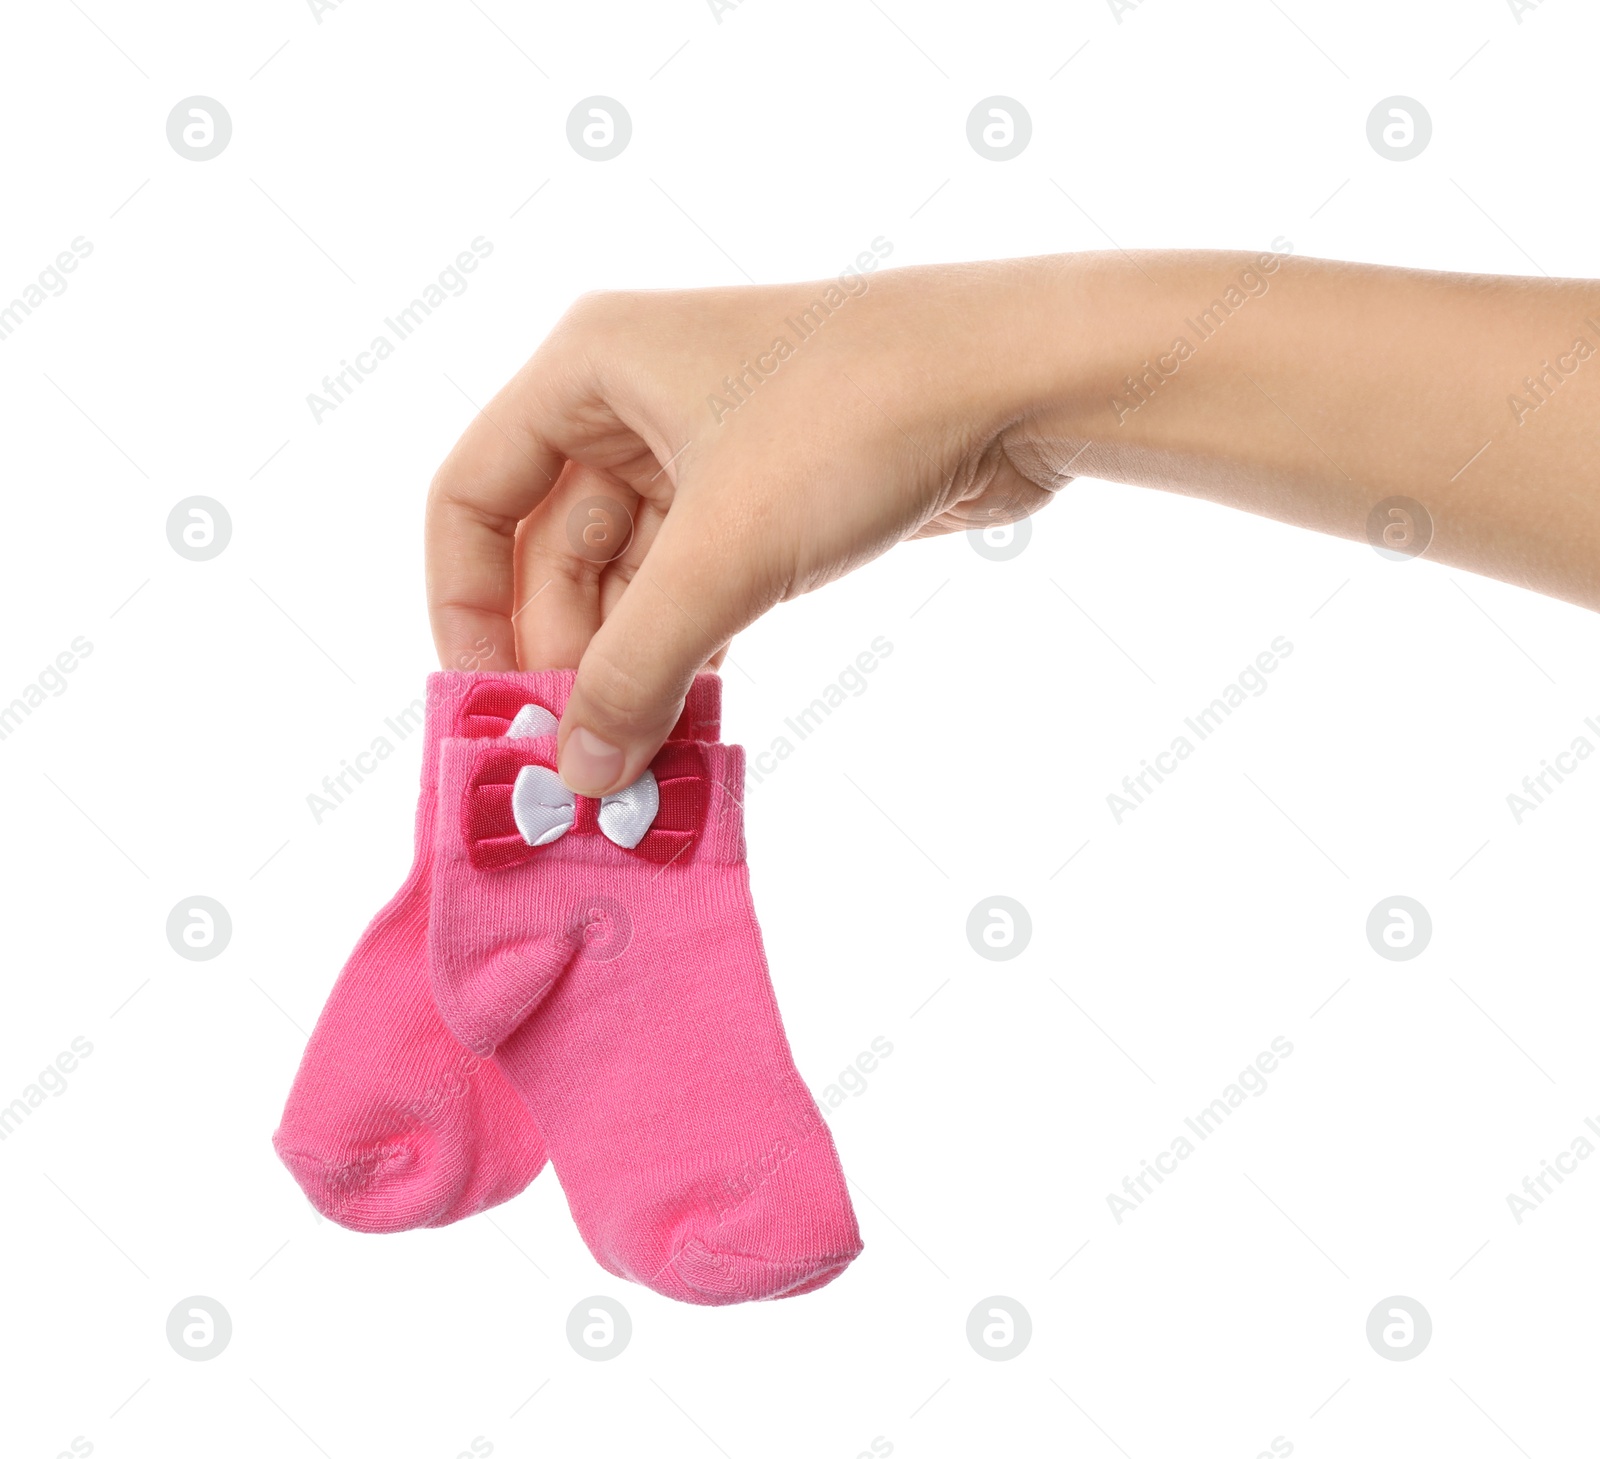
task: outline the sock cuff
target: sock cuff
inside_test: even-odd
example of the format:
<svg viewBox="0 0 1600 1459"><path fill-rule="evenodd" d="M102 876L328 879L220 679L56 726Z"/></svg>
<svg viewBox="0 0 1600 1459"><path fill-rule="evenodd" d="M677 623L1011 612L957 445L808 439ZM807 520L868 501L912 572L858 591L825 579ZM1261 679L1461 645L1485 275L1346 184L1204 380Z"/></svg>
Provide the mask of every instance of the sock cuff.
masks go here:
<svg viewBox="0 0 1600 1459"><path fill-rule="evenodd" d="M424 793L437 784L439 745L446 738L504 737L519 712L532 704L546 710L558 721L568 701L576 671L567 670L497 673L439 670L428 675L422 782ZM711 742L720 739L721 678L713 672L698 673L690 688L682 712L668 740L685 739Z"/></svg>
<svg viewBox="0 0 1600 1459"><path fill-rule="evenodd" d="M556 771L556 739L553 734L530 737L446 738L439 743L438 811L440 847L487 873L528 865L567 863L612 864L635 857L659 865L663 872L699 864L740 864L746 859L743 825L744 753L742 747L688 740L669 741L652 762L648 775L619 795L597 800L567 791Z"/></svg>

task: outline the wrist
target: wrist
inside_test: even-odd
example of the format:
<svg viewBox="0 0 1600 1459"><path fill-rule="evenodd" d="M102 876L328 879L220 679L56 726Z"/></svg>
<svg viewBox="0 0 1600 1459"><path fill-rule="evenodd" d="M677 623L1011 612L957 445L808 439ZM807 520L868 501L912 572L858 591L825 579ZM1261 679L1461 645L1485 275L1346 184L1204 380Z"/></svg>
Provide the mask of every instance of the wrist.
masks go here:
<svg viewBox="0 0 1600 1459"><path fill-rule="evenodd" d="M1103 252L1024 261L1031 275L1020 282L1014 316L1017 341L1014 390L1015 432L1044 473L1094 475L1164 485L1161 461L1192 463L1219 455L1227 445L1216 392L1252 366L1269 312L1263 300L1282 291L1284 255L1268 252Z"/></svg>

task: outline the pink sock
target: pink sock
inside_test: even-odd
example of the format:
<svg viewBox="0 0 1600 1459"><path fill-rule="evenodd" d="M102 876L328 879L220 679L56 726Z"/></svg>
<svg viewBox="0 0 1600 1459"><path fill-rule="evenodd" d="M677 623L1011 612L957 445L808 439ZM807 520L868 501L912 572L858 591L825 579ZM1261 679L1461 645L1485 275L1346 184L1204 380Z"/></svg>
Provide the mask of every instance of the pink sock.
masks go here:
<svg viewBox="0 0 1600 1459"><path fill-rule="evenodd" d="M497 1068L464 1050L444 1025L432 1000L427 963L427 919L431 889L439 744L448 735L504 732L505 722L465 714L472 675L434 674L428 684L422 776L413 865L401 889L365 930L332 990L302 1057L273 1145L312 1203L327 1217L354 1230L384 1232L445 1224L508 1199L529 1184L545 1161L543 1144L525 1106Z"/></svg>
<svg viewBox="0 0 1600 1459"><path fill-rule="evenodd" d="M435 995L446 1022L467 1047L488 1054L521 1092L543 1133L578 1227L603 1267L681 1301L718 1304L795 1294L831 1281L862 1247L830 1133L793 1064L771 988L749 892L740 803L744 752L724 744L668 743L640 783L602 803L566 793L554 773L555 739L449 740L441 748L439 826L430 936Z"/></svg>
<svg viewBox="0 0 1600 1459"><path fill-rule="evenodd" d="M432 997L428 967L427 922L431 890L439 744L447 736L503 737L523 706L564 697L572 675L435 673L428 682L422 776L413 865L402 888L366 929L337 981L307 1045L273 1145L318 1211L353 1230L386 1232L446 1224L509 1199L529 1184L545 1161L544 1145L526 1105L496 1066L464 1050L442 1022ZM709 675L693 696L681 732L716 735L719 683Z"/></svg>

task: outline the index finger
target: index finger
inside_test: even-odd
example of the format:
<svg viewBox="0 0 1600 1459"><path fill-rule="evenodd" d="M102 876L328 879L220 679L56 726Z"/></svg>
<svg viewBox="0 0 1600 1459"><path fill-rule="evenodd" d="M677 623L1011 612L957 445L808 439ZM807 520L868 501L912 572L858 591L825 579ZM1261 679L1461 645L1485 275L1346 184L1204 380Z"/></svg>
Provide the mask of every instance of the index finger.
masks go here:
<svg viewBox="0 0 1600 1459"><path fill-rule="evenodd" d="M567 458L553 442L549 415L539 407L540 388L522 371L474 418L435 475L429 492L425 522L426 581L430 623L442 667L467 669L490 663L507 668L516 666L514 617L514 540L517 526L553 489Z"/></svg>

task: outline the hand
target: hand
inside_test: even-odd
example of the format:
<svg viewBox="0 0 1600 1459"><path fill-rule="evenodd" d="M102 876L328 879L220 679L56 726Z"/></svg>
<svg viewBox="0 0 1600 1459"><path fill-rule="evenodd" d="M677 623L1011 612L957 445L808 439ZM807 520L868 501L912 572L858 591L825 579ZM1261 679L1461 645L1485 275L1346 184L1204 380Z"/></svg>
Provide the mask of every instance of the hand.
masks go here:
<svg viewBox="0 0 1600 1459"><path fill-rule="evenodd" d="M1071 472L1195 495L1361 542L1402 503L1410 551L1600 609L1600 501L1590 466L1600 445L1600 365L1600 287L1591 282L1440 274L1302 259L1283 253L1118 252L845 275L832 283L679 293L606 294L582 300L467 431L435 478L428 513L429 596L436 643L446 666L578 667L576 685L560 727L560 773L574 791L598 796L633 782L674 724L694 673L767 608L843 575L905 539L1016 520L1045 503Z"/></svg>
<svg viewBox="0 0 1600 1459"><path fill-rule="evenodd" d="M692 676L766 609L837 578L906 539L1018 520L1045 502L1060 480L1034 456L1012 459L1006 440L1019 411L994 325L1007 307L1025 302L1004 265L846 275L836 283L691 292L598 294L578 301L526 365L473 422L434 478L426 523L430 611L441 663L578 668L576 683L560 727L560 774L574 791L599 796L632 783L652 759L679 714Z"/></svg>

